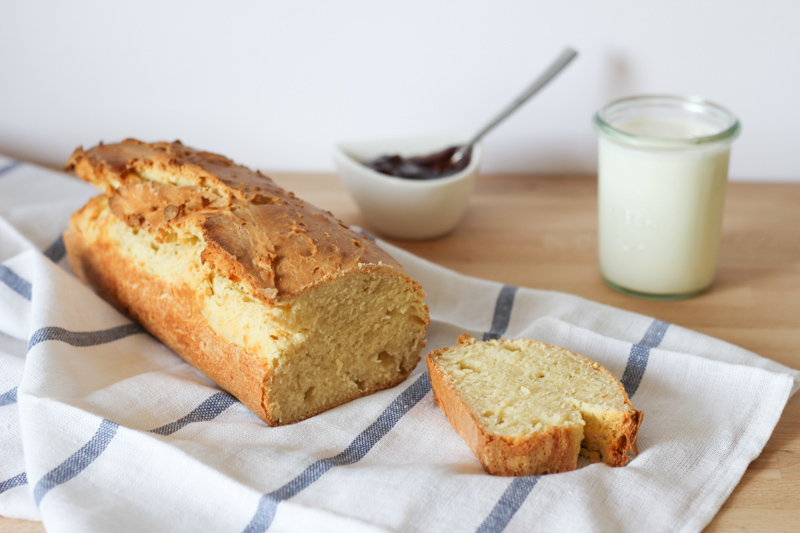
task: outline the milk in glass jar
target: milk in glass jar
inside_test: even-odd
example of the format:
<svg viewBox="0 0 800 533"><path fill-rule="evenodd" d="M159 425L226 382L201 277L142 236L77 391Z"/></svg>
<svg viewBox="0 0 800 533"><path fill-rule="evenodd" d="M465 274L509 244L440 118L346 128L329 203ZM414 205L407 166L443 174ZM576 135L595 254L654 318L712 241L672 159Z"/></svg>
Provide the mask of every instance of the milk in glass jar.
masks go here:
<svg viewBox="0 0 800 533"><path fill-rule="evenodd" d="M730 148L740 129L739 121L726 109L698 98L671 96L637 96L613 102L595 114L594 124L599 136L598 154L599 204L599 258L601 273L608 284L620 291L638 296L660 299L677 299L692 296L708 288L714 280L718 257Z"/></svg>

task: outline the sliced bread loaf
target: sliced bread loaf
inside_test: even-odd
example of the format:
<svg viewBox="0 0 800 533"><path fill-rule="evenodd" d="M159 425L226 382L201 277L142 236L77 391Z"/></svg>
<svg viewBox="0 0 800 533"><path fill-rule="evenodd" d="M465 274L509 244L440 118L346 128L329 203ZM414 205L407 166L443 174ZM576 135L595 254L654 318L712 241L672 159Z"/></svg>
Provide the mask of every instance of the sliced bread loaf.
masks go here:
<svg viewBox="0 0 800 533"><path fill-rule="evenodd" d="M153 334L271 425L294 423L338 405L404 381L420 360L429 318L423 290L387 252L334 217L282 189L269 178L218 155L174 143L145 143L133 139L74 151L67 168L103 191L73 216L63 239L73 271L101 295L141 323Z"/></svg>
<svg viewBox="0 0 800 533"><path fill-rule="evenodd" d="M633 407L623 387L607 370L586 358L565 349L529 339L478 341L465 334L458 339L458 345L430 352L426 358L436 404L444 411L451 424L472 450L488 473L498 475L537 475L575 470L579 453L612 466L623 466L638 452L636 441L643 414Z"/></svg>

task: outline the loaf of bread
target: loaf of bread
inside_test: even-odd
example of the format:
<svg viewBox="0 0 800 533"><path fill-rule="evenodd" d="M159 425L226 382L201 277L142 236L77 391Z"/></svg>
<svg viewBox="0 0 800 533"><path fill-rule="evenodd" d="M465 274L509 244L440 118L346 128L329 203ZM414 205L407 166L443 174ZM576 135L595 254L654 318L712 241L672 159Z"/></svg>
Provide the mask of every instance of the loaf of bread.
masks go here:
<svg viewBox="0 0 800 533"><path fill-rule="evenodd" d="M477 341L465 334L458 339L458 345L434 351L426 356L435 402L445 413L452 426L467 443L488 473L505 476L537 475L570 471L576 469L579 453L612 466L623 466L638 452L636 439L643 414L633 407L620 383L604 368L584 357L559 347L528 339Z"/></svg>
<svg viewBox="0 0 800 533"><path fill-rule="evenodd" d="M407 275L401 266L371 240L353 231L328 212L313 207L277 186L270 178L236 164L220 155L194 150L178 142L149 144L130 139L117 144L100 145L85 152L81 147L72 154L66 168L104 191L72 216L64 240L72 269L87 283L271 425L293 423L372 392L393 386L405 379L419 362L429 318L422 287Z"/></svg>

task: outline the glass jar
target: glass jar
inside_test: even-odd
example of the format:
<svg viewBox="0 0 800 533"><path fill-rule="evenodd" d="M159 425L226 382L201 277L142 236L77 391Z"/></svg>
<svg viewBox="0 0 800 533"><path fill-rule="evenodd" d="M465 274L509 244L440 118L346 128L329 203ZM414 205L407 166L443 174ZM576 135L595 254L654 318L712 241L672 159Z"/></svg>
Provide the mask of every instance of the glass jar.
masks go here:
<svg viewBox="0 0 800 533"><path fill-rule="evenodd" d="M637 296L659 299L678 299L692 296L708 288L714 281L717 264L731 144L740 132L740 123L734 115L722 107L695 97L651 95L630 97L612 102L594 114L594 125L598 134L599 260L601 273L608 284L619 291Z"/></svg>

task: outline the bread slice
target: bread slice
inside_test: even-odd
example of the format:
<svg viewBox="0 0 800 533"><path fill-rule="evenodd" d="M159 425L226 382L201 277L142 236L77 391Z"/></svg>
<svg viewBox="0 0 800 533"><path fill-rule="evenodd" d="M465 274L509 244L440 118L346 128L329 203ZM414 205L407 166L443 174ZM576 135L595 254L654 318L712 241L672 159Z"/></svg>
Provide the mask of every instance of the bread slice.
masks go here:
<svg viewBox="0 0 800 533"><path fill-rule="evenodd" d="M579 453L612 466L623 466L638 452L636 440L643 413L633 407L620 383L604 368L584 357L559 347L528 339L479 341L465 334L458 339L458 345L433 351L426 356L435 402L444 411L452 426L467 443L488 473L505 476L539 475L575 470Z"/></svg>
<svg viewBox="0 0 800 533"><path fill-rule="evenodd" d="M64 237L71 268L104 297L144 325L154 335L272 425L297 422L332 407L403 381L420 360L429 318L422 287L405 273L401 266L371 240L351 230L330 213L311 206L277 186L272 180L218 155L191 149L178 142L148 144L130 139L119 143L74 151L67 168L104 191L73 216Z"/></svg>

